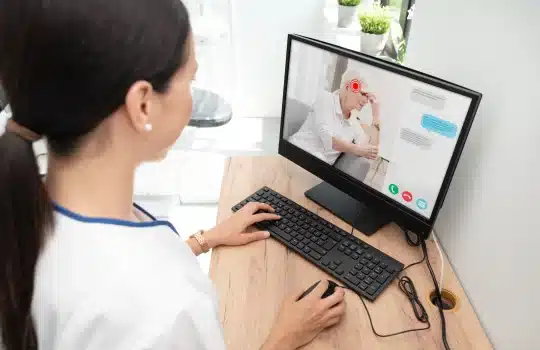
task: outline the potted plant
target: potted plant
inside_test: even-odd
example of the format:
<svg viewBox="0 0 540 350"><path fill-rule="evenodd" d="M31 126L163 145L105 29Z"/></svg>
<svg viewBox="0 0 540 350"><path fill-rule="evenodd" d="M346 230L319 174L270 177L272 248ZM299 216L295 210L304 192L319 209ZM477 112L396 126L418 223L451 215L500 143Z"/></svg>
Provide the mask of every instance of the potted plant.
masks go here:
<svg viewBox="0 0 540 350"><path fill-rule="evenodd" d="M348 27L352 23L356 13L358 5L360 4L361 0L338 0L339 7L338 10L338 26L343 28Z"/></svg>
<svg viewBox="0 0 540 350"><path fill-rule="evenodd" d="M361 38L361 51L368 54L377 55L384 49L388 35L392 20L385 7L381 7L379 3L375 3L371 9L363 11L358 15L362 33Z"/></svg>

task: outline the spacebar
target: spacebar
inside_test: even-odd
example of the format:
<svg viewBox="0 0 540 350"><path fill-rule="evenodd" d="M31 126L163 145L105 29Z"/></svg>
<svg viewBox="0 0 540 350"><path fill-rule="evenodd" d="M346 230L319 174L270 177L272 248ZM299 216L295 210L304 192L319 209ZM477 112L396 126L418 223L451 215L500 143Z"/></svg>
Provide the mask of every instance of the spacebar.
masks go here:
<svg viewBox="0 0 540 350"><path fill-rule="evenodd" d="M276 234L281 237L287 241L290 241L292 238L292 236L278 228L278 227L273 225L268 228L268 231L270 231Z"/></svg>

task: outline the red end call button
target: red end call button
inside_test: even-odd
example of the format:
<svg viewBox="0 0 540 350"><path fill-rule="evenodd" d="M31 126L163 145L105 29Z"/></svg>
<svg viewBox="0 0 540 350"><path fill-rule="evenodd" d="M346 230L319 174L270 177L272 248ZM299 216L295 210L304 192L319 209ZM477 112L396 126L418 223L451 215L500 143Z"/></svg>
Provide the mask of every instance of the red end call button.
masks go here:
<svg viewBox="0 0 540 350"><path fill-rule="evenodd" d="M413 200L413 196L410 192L406 191L402 193L402 198L407 202L411 202Z"/></svg>

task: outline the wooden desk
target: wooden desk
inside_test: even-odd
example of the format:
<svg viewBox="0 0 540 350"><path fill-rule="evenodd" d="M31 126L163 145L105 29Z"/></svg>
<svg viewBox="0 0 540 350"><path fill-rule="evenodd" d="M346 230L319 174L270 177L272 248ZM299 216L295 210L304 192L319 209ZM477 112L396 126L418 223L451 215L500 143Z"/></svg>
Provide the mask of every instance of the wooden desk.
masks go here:
<svg viewBox="0 0 540 350"><path fill-rule="evenodd" d="M217 288L220 301L220 316L229 350L257 350L266 339L284 296L292 292L305 289L318 280L330 277L273 239L269 239L242 247L222 247L214 250L211 259L210 275ZM428 295L434 288L426 264L410 268L407 273L413 280L421 299L429 314L432 326L428 331L416 332L389 338L378 338L373 334L365 311L358 296L348 291L346 296L347 308L346 315L341 324L320 334L306 349L372 350L377 349L442 349L440 321L437 308L430 303ZM321 181L298 166L279 156L266 157L235 157L227 161L218 214L218 223L231 215L231 207L264 185L270 187L346 230L350 230L350 226L304 197L304 191ZM458 296L459 302L454 310L445 312L449 344L452 349L493 349L450 265L446 263L444 287ZM371 312L376 330L381 333L390 333L411 328L423 327L425 325L416 321L409 302L399 289L397 283L393 283L373 303L366 301ZM408 246L396 225L387 226L371 237L356 233L363 240L406 264L419 260L422 256L421 249ZM430 260L437 275L440 270L440 259L434 244L430 239L428 246Z"/></svg>

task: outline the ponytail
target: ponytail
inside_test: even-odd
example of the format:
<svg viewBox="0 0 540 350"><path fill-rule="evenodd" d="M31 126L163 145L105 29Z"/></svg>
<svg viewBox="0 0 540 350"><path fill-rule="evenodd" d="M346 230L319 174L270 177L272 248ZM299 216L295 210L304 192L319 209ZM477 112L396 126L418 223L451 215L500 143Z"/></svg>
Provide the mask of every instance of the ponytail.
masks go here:
<svg viewBox="0 0 540 350"><path fill-rule="evenodd" d="M31 142L27 141L13 133L7 132L0 136L0 320L1 334L0 339L6 350L25 350L37 348L35 331L31 315L31 306L34 283L34 272L39 253L44 241L45 234L53 223L52 206L40 177Z"/></svg>

